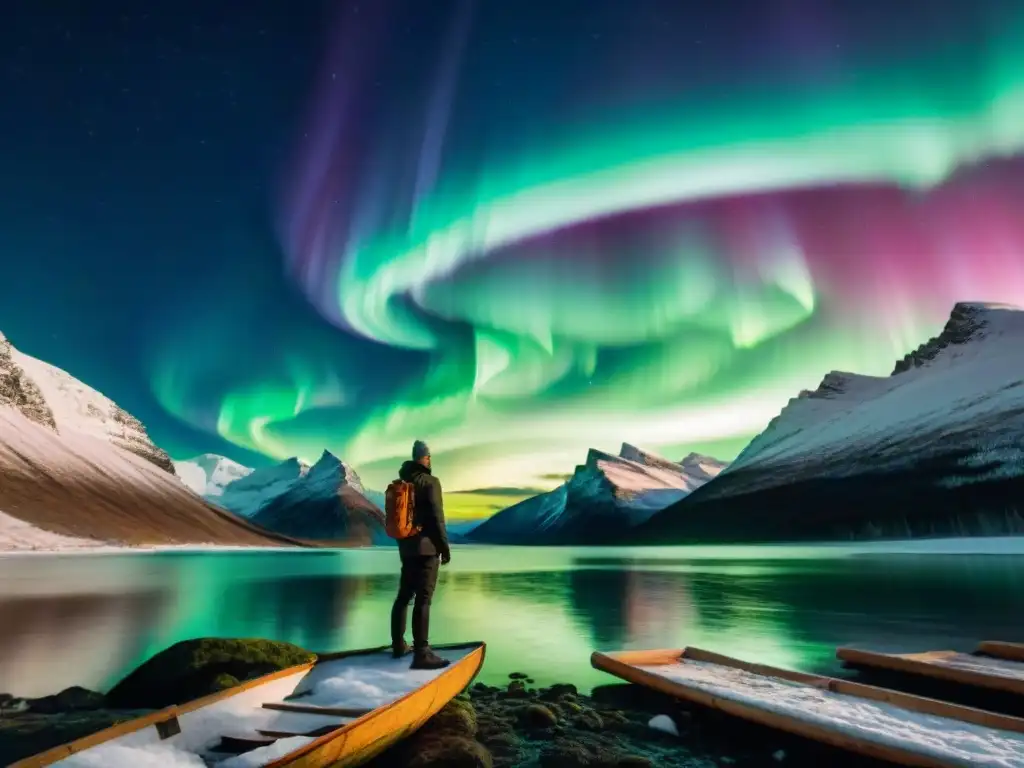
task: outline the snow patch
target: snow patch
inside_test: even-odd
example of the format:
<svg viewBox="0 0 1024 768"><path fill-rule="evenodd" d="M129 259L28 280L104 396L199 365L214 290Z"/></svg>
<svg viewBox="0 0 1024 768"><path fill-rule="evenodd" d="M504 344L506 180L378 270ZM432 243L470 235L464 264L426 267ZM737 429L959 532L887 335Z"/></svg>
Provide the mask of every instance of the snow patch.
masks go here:
<svg viewBox="0 0 1024 768"><path fill-rule="evenodd" d="M409 657L394 659L387 653L346 658L342 664L333 665L329 662L314 668L302 689L310 692L300 698L301 703L327 707L350 708L358 707L375 708L391 702L433 680L442 670L411 670ZM438 655L454 663L465 655L465 650L442 650L436 651Z"/></svg>
<svg viewBox="0 0 1024 768"><path fill-rule="evenodd" d="M977 725L949 718L908 711L887 703L868 700L824 690L807 685L714 664L685 660L681 663L638 668L647 672L723 698L825 727L875 744L896 747L963 766L1002 768L1024 768L1024 735Z"/></svg>
<svg viewBox="0 0 1024 768"><path fill-rule="evenodd" d="M280 739L269 745L214 763L219 768L260 768L313 742L314 738L299 736Z"/></svg>
<svg viewBox="0 0 1024 768"><path fill-rule="evenodd" d="M164 745L154 745L143 747L128 746L115 743L105 743L62 760L58 764L67 768L206 768L206 762L195 753Z"/></svg>
<svg viewBox="0 0 1024 768"><path fill-rule="evenodd" d="M175 471L183 483L195 493L208 499L221 496L226 486L251 474L253 470L225 457L213 454L203 454L192 459L174 462Z"/></svg>
<svg viewBox="0 0 1024 768"><path fill-rule="evenodd" d="M929 659L929 663L939 666L961 669L986 675L1020 680L1024 680L1024 662L960 653L950 657L935 659Z"/></svg>
<svg viewBox="0 0 1024 768"><path fill-rule="evenodd" d="M677 726L673 719L667 715L661 714L653 717L649 720L648 725L651 729L663 732L678 737L679 733Z"/></svg>

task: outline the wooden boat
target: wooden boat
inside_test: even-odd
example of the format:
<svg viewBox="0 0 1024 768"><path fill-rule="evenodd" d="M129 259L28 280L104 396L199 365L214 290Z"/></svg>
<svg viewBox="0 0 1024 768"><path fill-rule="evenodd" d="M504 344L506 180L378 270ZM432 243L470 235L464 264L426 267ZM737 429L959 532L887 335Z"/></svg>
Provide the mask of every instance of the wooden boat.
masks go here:
<svg viewBox="0 0 1024 768"><path fill-rule="evenodd" d="M1024 768L1024 720L847 681L748 663L698 648L592 654L592 666L627 681L763 725L853 752L907 766L926 768L960 768L965 765L998 765L1008 768Z"/></svg>
<svg viewBox="0 0 1024 768"><path fill-rule="evenodd" d="M890 654L843 647L836 651L837 658L852 667L864 669L877 669L925 677L955 683L1002 691L1024 697L1024 644L1018 644L989 641L980 644L973 653L961 653L953 651L934 651L906 654Z"/></svg>
<svg viewBox="0 0 1024 768"><path fill-rule="evenodd" d="M127 768L140 765L215 766L222 768L341 768L359 765L415 731L470 684L484 662L484 643L440 646L434 649L453 663L439 671L409 671L410 657L391 659L389 647L319 655L315 661L282 670L185 704L176 706L110 728L13 764L9 768L96 766Z"/></svg>

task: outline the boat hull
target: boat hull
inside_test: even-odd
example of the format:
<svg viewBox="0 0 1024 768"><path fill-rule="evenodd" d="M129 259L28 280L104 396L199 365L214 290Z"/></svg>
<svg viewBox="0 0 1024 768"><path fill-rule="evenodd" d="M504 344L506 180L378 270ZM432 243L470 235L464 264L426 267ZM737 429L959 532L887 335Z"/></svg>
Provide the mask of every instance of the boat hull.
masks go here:
<svg viewBox="0 0 1024 768"><path fill-rule="evenodd" d="M735 700L658 674L649 670L690 661L719 666L815 688L832 693L895 706L910 712L954 719L967 723L1017 734L1024 734L1024 720L847 681L749 663L696 648L679 650L628 651L619 653L593 653L591 661L593 667L635 684L764 726L869 757L916 768L959 768L963 763L915 751L910 743L905 747L874 742L837 728L802 719L747 702Z"/></svg>

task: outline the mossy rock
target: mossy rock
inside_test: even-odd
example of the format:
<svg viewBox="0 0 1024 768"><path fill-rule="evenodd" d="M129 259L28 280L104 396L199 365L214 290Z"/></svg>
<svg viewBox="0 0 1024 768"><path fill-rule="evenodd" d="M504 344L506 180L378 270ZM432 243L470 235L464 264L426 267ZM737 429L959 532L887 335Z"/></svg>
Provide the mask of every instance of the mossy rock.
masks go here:
<svg viewBox="0 0 1024 768"><path fill-rule="evenodd" d="M227 690L239 685L241 681L240 681L234 676L226 673L222 673L216 677L211 685L210 692L213 693L218 692L223 690Z"/></svg>
<svg viewBox="0 0 1024 768"><path fill-rule="evenodd" d="M438 734L427 736L417 739L408 762L408 768L493 768L493 759L488 749L475 740L459 736L447 736Z"/></svg>
<svg viewBox="0 0 1024 768"><path fill-rule="evenodd" d="M259 639L202 638L180 642L159 653L136 669L115 686L107 696L108 705L115 708L161 708L190 701L223 689L216 687L230 678L234 680L232 685L282 669L315 660L315 654L292 644Z"/></svg>
<svg viewBox="0 0 1024 768"><path fill-rule="evenodd" d="M430 733L457 735L471 738L477 734L477 715L471 704L458 699L454 699L437 713L425 726L425 730Z"/></svg>
<svg viewBox="0 0 1024 768"><path fill-rule="evenodd" d="M517 716L520 723L525 727L531 729L538 729L553 728L558 722L558 716L549 708L540 704L530 704L517 710Z"/></svg>

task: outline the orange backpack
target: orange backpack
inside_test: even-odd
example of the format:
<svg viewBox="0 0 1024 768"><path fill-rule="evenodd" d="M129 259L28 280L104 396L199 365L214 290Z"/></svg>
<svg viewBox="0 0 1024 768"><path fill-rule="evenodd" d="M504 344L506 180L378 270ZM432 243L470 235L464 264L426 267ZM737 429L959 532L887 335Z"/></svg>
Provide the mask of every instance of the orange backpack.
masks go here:
<svg viewBox="0 0 1024 768"><path fill-rule="evenodd" d="M399 479L392 482L387 488L385 494L385 524L387 536L400 540L410 538L420 533L422 528L414 523L415 492L413 484Z"/></svg>

